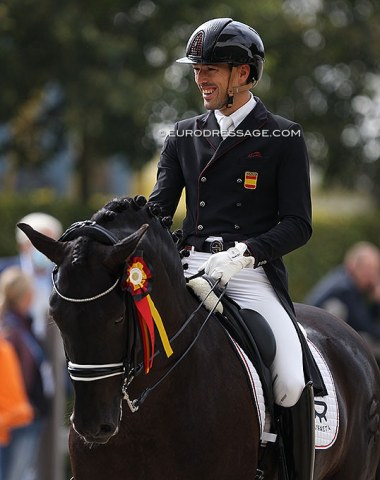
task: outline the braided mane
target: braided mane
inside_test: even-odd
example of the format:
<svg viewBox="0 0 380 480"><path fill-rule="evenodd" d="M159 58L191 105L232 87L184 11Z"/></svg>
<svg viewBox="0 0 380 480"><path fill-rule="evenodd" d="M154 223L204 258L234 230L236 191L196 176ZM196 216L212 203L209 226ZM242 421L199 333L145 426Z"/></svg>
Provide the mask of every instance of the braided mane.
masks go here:
<svg viewBox="0 0 380 480"><path fill-rule="evenodd" d="M138 195L133 198L129 197L125 197L115 198L106 204L97 212L90 219L98 223L106 223L111 221L116 218L117 215L131 208L132 208L136 211L145 209L150 217L156 217L160 222L162 226L168 229L170 228L173 222L172 217L168 216L162 217L161 207L157 204L148 202L144 196Z"/></svg>

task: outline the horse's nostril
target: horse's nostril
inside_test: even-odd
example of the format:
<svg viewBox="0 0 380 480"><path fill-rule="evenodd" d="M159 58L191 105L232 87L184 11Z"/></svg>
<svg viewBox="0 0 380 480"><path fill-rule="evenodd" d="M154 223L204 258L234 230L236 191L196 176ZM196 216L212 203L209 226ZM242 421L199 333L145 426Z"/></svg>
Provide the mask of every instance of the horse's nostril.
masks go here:
<svg viewBox="0 0 380 480"><path fill-rule="evenodd" d="M100 425L96 432L89 432L85 433L85 432L79 433L84 437L87 442L92 443L97 443L102 444L107 443L110 438L116 434L118 429L114 424L110 423L105 423Z"/></svg>
<svg viewBox="0 0 380 480"><path fill-rule="evenodd" d="M102 424L100 427L100 433L103 434L109 434L114 432L115 430L115 426L110 424Z"/></svg>

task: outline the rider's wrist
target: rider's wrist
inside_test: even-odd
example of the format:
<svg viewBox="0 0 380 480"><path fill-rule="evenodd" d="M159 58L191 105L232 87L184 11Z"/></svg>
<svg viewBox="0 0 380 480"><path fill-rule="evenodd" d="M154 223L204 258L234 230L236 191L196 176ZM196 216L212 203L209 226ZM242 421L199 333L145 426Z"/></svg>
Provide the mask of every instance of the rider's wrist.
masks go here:
<svg viewBox="0 0 380 480"><path fill-rule="evenodd" d="M243 243L246 245L246 249L244 253L242 254L246 257L253 256L252 253L249 248L248 243L247 245L244 241Z"/></svg>

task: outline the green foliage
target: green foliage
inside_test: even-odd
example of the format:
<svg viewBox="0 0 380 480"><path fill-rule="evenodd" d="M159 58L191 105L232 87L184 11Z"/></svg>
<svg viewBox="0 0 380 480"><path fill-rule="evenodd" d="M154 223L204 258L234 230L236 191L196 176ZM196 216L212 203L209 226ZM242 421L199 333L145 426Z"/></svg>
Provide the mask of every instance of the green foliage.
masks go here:
<svg viewBox="0 0 380 480"><path fill-rule="evenodd" d="M198 90L193 84L191 69L175 64L175 59L183 55L188 38L196 27L212 17L231 17L252 25L263 38L266 50L264 76L256 91L272 111L294 119L303 125L312 161L327 185L339 184L357 188L364 186L380 200L380 142L378 124L380 36L380 3L374 0L346 0L319 2L298 0L255 2L244 0L232 4L218 0L179 2L175 0L99 0L92 2L34 0L8 0L0 4L0 58L2 69L0 80L0 123L8 122L10 137L2 146L14 168L48 161L66 138L75 155L83 199L92 195L91 164L121 153L134 168L139 169L151 158L162 138L161 129L170 127L176 119L203 110Z"/></svg>
<svg viewBox="0 0 380 480"><path fill-rule="evenodd" d="M380 248L379 228L380 216L377 212L353 217L335 215L318 217L314 219L314 228L312 237L306 245L284 257L289 273L289 288L293 301L302 302L313 286L330 270L341 263L348 248L356 242L364 240L372 242Z"/></svg>

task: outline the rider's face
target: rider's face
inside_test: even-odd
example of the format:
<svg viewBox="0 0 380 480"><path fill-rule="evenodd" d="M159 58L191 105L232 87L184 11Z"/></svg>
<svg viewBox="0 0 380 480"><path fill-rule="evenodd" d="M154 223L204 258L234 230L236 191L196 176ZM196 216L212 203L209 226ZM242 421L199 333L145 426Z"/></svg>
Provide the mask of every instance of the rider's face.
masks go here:
<svg viewBox="0 0 380 480"><path fill-rule="evenodd" d="M211 110L221 109L225 106L227 99L227 90L231 72L231 67L227 64L193 64L195 82L201 92L205 108ZM237 81L239 86L245 84L250 68L246 65L240 65L237 69ZM234 95L234 103L231 109L229 109L229 113L233 112L247 101L247 92L243 92Z"/></svg>

